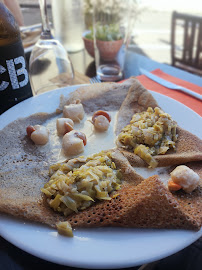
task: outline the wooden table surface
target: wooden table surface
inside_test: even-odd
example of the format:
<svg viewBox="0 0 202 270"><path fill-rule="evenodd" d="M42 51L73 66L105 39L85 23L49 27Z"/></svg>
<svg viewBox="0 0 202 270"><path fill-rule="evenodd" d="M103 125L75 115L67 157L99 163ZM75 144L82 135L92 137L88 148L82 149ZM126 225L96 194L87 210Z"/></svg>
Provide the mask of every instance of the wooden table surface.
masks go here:
<svg viewBox="0 0 202 270"><path fill-rule="evenodd" d="M74 85L81 84L88 84L90 83L89 79L91 79L85 75L80 73L81 72L75 71L75 76L73 85L74 83Z"/></svg>

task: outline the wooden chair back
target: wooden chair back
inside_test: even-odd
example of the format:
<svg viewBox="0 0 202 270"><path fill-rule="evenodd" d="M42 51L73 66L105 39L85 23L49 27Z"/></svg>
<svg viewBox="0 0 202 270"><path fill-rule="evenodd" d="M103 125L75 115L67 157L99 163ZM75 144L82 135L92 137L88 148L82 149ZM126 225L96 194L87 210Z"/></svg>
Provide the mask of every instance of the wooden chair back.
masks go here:
<svg viewBox="0 0 202 270"><path fill-rule="evenodd" d="M171 49L172 65L177 67L202 76L202 17L185 14L174 11L172 15L171 36Z"/></svg>

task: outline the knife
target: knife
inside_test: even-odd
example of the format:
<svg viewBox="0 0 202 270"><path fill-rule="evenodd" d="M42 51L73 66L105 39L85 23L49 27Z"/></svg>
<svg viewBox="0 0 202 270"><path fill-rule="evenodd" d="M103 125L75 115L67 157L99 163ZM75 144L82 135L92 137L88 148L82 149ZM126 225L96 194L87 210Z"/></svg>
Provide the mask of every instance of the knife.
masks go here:
<svg viewBox="0 0 202 270"><path fill-rule="evenodd" d="M139 68L140 72L152 80L160 84L161 85L166 87L170 89L177 90L181 91L194 97L200 100L202 100L202 95L184 87L179 85L177 85L161 78L149 72L142 68Z"/></svg>
<svg viewBox="0 0 202 270"><path fill-rule="evenodd" d="M40 23L36 24L27 26L22 26L20 27L20 31L24 33L26 32L30 32L35 30L38 29L42 28L42 24Z"/></svg>

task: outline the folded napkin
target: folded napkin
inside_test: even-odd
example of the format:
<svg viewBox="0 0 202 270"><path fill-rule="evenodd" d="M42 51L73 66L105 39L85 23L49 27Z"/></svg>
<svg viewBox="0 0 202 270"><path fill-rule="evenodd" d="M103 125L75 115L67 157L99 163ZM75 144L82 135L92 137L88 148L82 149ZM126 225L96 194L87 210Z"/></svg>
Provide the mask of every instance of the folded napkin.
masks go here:
<svg viewBox="0 0 202 270"><path fill-rule="evenodd" d="M137 78L144 86L146 88L153 91L163 94L176 100L182 103L188 107L190 108L201 116L202 116L202 102L199 100L180 91L172 90L165 87L155 82L148 78L144 75L139 75L141 76L137 76ZM178 78L172 76L165 73L159 69L150 72L166 80L176 84L187 88L197 93L202 94L202 87L196 85Z"/></svg>

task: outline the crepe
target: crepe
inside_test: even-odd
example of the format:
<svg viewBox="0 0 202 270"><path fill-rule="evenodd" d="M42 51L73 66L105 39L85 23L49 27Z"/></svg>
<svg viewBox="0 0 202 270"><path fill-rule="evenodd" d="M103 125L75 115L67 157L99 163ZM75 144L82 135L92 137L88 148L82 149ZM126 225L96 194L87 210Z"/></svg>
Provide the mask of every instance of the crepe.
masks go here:
<svg viewBox="0 0 202 270"><path fill-rule="evenodd" d="M57 117L61 117L54 113L50 114L42 113L38 113L25 118L19 119L11 123L0 131L0 143L1 147L0 156L1 163L0 174L0 212L2 212L28 219L41 222L53 226L59 219L64 220L65 218L55 213L44 202L44 198L40 190L49 179L48 172L49 166L58 161L58 151L55 150L55 141L52 147L51 142L44 146L36 146L26 135L26 126L40 124L47 126L48 122L55 122ZM79 88L70 98L68 102L79 97L82 101L86 113L93 112L99 109L103 109L117 111L120 107L134 79L130 79L126 83L122 84L110 83L86 86ZM108 98L115 101L112 103Z"/></svg>
<svg viewBox="0 0 202 270"><path fill-rule="evenodd" d="M140 228L176 228L198 230L201 228L202 222L202 208L201 191L199 188L192 193L192 195L184 195L184 191L176 196L172 195L160 180L159 176L155 175L146 179L136 186L130 184L127 181L119 192L119 195L110 201L97 203L88 209L75 215L75 214L67 218L73 227L102 227L106 226ZM185 196L186 199L181 199Z"/></svg>
<svg viewBox="0 0 202 270"><path fill-rule="evenodd" d="M73 103L77 100L80 100L84 107L86 113L89 114L93 113L98 110L102 110L111 111L119 110L131 86L137 82L135 78L131 77L130 79L121 84L115 83L99 83L81 87L66 97L61 96L61 101L58 109L63 109L64 105L69 105L67 104Z"/></svg>
<svg viewBox="0 0 202 270"><path fill-rule="evenodd" d="M173 165L182 164L193 161L198 161L202 160L202 141L198 137L183 129L178 126L177 129L178 139L176 143L176 150L170 150L164 155L156 155L155 158L158 162L158 167L165 166L169 166ZM136 80L134 84L131 87L119 111L117 119L116 134L117 135L121 132L122 128L129 124L132 117L135 113L139 113L143 111L146 111L148 107L153 107L151 108L159 107L157 102L147 90ZM122 153L126 156L132 165L138 167L148 166L140 157L136 155L131 151L127 151L122 148Z"/></svg>
<svg viewBox="0 0 202 270"><path fill-rule="evenodd" d="M25 134L27 125L44 124L55 119L56 114L47 114L39 113L26 118L19 119L5 127L0 133L0 140L1 150L0 157L1 161L0 180L0 211L11 215L46 224L55 228L57 221L69 221L73 227L106 226L169 228L181 228L198 230L201 225L201 208L202 210L200 188L184 201L178 201L179 197L173 197L157 176L146 180L137 173L128 161L126 153L122 154L119 150L113 150L113 158L116 165L122 171L123 177L123 184L118 196L110 201L104 201L98 202L93 206L78 214L75 214L67 218L53 211L46 202L46 198L42 194L40 190L49 179L48 172L49 166L57 161L57 156L54 149L48 144L44 146L35 146ZM61 107L74 101L80 99L84 107L86 113L91 113L100 109L110 111L115 111L119 109L123 101L124 101L119 114L119 121L122 113L128 97L124 100L130 87L130 92L134 89L142 89L142 93L136 103L135 108L142 110L146 105L150 106L151 102L156 106L156 102L149 93L133 77L122 84L110 83L93 85L82 87L73 93L66 99L62 98ZM161 206L168 210L169 214L167 218L166 209L161 215L158 201L161 196L165 199L161 201ZM195 168L202 178L202 173L198 170L199 165L194 163ZM125 120L118 122L118 128L120 123L125 123ZM149 212L153 215L149 219ZM159 186L161 192L157 191ZM142 208L144 210L141 215Z"/></svg>
<svg viewBox="0 0 202 270"><path fill-rule="evenodd" d="M0 178L1 178L0 185L0 211L6 213L19 217L38 222L44 223L55 228L57 221L66 221L67 218L52 210L47 203L45 196L41 194L41 189L48 180L48 173L49 165L48 161L53 161L54 159L49 156L51 152L47 151L39 152L34 145L30 142L28 138L23 138L24 144L19 146L19 137L23 137L22 135L25 127L31 122L32 124L36 123L43 123L47 119L48 115L44 114L38 114L27 118L18 120L15 123L11 123L0 135L4 135L5 138L1 154L6 158L3 158L3 169L1 169ZM113 159L118 169L120 169L126 182L133 186L144 180L141 176L136 173L127 160L118 150L113 150ZM4 132L11 134L12 130L16 130L18 126L17 136L14 138L13 143L17 145L15 148L8 145L7 140L8 136L6 137ZM11 151L13 151L13 156L11 156Z"/></svg>

